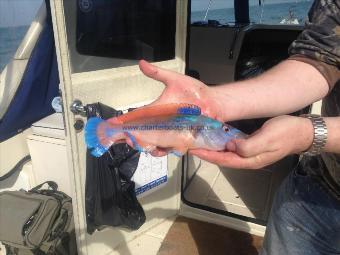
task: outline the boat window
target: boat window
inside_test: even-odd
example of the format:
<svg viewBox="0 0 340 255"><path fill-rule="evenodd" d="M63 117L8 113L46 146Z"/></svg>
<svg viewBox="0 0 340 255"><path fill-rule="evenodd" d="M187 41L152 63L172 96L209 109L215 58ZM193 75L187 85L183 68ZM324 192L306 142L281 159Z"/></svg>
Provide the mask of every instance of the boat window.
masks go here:
<svg viewBox="0 0 340 255"><path fill-rule="evenodd" d="M195 25L205 25L218 26L231 24L235 24L234 5L234 1L216 0L191 0L191 23Z"/></svg>
<svg viewBox="0 0 340 255"><path fill-rule="evenodd" d="M28 29L38 10L42 3L42 0L1 0L0 3L0 74L7 64L13 57L17 49L25 35Z"/></svg>
<svg viewBox="0 0 340 255"><path fill-rule="evenodd" d="M250 0L249 3L250 7L249 8L250 21L253 23L262 24L270 24L295 25L304 25L307 18L308 12L313 2L312 0Z"/></svg>
<svg viewBox="0 0 340 255"><path fill-rule="evenodd" d="M137 64L138 60L143 59L153 62L164 61L175 58L176 7L176 0L72 0L64 0L64 5L67 27L68 41L73 72L81 72L109 68L133 65Z"/></svg>
<svg viewBox="0 0 340 255"><path fill-rule="evenodd" d="M304 25L309 10L313 2L312 0L249 0L249 8L250 22L258 24L275 24ZM216 0L191 0L191 23L195 25L221 26L226 25L232 25L235 23L234 6L234 1Z"/></svg>

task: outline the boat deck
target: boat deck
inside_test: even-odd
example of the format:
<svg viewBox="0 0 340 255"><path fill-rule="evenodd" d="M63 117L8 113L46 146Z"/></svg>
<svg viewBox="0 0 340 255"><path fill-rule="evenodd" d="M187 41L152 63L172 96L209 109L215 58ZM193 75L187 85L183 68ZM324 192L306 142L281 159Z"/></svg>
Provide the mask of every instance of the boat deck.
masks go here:
<svg viewBox="0 0 340 255"><path fill-rule="evenodd" d="M192 219L182 217L178 217L170 228L159 250L157 255L223 255L227 254L230 255L257 255L262 243L262 237L256 236L221 226Z"/></svg>
<svg viewBox="0 0 340 255"><path fill-rule="evenodd" d="M239 255L257 255L262 244L262 237L257 236L235 230L221 226L179 216L176 218L171 218L166 220L162 223L135 239L129 242L123 247L119 247L114 254L127 255L139 254L152 255Z"/></svg>
<svg viewBox="0 0 340 255"><path fill-rule="evenodd" d="M122 246L118 247L109 254L130 255L138 254L153 255L257 255L262 244L262 237L257 236L235 230L221 226L179 216L176 218L171 218L166 220L135 239ZM0 246L0 255L5 255L4 247Z"/></svg>

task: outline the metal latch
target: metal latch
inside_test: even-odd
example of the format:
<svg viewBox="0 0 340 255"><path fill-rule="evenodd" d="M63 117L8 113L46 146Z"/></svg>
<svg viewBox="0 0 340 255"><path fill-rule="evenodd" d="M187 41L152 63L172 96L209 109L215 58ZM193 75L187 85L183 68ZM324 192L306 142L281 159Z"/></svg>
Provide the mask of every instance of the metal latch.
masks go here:
<svg viewBox="0 0 340 255"><path fill-rule="evenodd" d="M82 115L80 116L86 117L87 115L86 106L83 106L82 102L80 100L76 99L77 100L74 100L70 107L71 112L72 112L77 115Z"/></svg>

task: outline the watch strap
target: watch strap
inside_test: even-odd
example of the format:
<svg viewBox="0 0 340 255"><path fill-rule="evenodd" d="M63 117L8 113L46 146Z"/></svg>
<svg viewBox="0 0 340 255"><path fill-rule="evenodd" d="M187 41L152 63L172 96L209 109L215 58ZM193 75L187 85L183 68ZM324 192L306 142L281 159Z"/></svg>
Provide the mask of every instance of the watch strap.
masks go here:
<svg viewBox="0 0 340 255"><path fill-rule="evenodd" d="M312 114L303 114L305 115L301 115L301 117L308 118L312 123L314 130L314 135L313 142L311 146L307 151L303 152L304 155L310 156L314 156L320 154L323 150L325 146L327 141L327 137L328 133L326 124L324 120L320 115Z"/></svg>

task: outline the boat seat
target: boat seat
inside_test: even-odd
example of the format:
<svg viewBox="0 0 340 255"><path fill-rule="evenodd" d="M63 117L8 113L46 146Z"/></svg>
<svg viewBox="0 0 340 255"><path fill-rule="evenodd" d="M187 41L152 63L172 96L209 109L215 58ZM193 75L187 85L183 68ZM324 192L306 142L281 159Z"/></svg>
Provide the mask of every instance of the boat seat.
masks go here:
<svg viewBox="0 0 340 255"><path fill-rule="evenodd" d="M46 6L44 2L43 2L37 13L26 34L24 38L20 44L14 56L2 72L0 78L0 120L2 119L8 108L19 86L23 76L29 59L43 29L43 26L46 19Z"/></svg>
<svg viewBox="0 0 340 255"><path fill-rule="evenodd" d="M0 142L7 140L31 126L31 124L49 115L54 112L51 103L52 99L59 95L59 78L51 16L49 2L50 1L46 0L40 8L26 35L13 58L5 68L0 78Z"/></svg>

